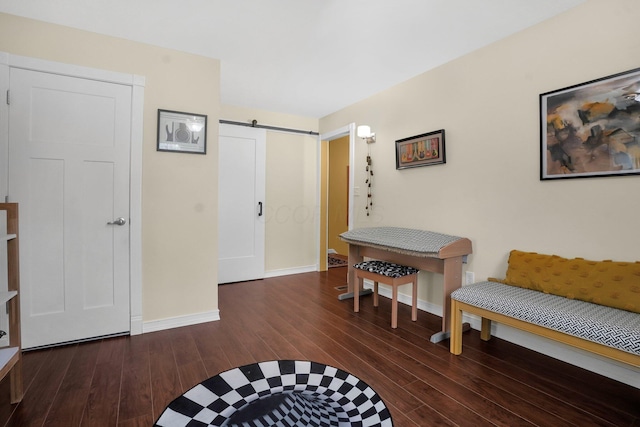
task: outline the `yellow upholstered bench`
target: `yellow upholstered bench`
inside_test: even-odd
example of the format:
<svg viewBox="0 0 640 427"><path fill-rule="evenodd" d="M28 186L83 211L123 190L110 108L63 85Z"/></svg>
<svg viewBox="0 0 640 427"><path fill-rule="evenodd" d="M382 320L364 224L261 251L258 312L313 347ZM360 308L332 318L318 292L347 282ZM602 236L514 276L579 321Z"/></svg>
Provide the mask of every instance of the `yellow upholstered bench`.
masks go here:
<svg viewBox="0 0 640 427"><path fill-rule="evenodd" d="M359 312L359 300L360 292L363 287L363 279L373 280L374 286L373 292L374 306L378 307L378 283L382 283L392 287L392 309L391 328L397 328L397 300L398 286L406 284L412 284L412 321L417 321L417 275L419 270L412 267L381 261L364 261L354 265L357 281L357 289L354 290L354 312Z"/></svg>
<svg viewBox="0 0 640 427"><path fill-rule="evenodd" d="M463 287L451 293L451 353L459 355L462 351L462 311L480 316L482 320L481 338L486 341L491 338L491 320L539 335L635 366L640 368L640 262L590 261L578 258L573 259L513 250L510 255L507 273L505 280L493 279Z"/></svg>

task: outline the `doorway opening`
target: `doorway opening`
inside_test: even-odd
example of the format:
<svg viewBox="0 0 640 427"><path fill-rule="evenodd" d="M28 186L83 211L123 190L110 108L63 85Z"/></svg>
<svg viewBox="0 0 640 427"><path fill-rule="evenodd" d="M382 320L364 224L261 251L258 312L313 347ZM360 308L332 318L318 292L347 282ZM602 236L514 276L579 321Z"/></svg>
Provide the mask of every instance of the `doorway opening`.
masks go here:
<svg viewBox="0 0 640 427"><path fill-rule="evenodd" d="M354 184L354 172L353 161L354 157L355 125L354 123L331 132L320 135L319 140L319 199L320 212L319 235L318 271L325 271L337 262L346 260L348 253L348 246L340 240L339 234L353 228ZM333 260L329 262L330 255Z"/></svg>

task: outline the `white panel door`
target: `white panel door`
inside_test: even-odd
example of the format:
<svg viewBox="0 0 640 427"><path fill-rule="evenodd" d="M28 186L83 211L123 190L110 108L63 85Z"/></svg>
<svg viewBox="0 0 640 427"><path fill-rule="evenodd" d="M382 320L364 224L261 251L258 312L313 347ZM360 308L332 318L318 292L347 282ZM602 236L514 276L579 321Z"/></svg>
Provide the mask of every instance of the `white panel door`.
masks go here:
<svg viewBox="0 0 640 427"><path fill-rule="evenodd" d="M264 208L265 193L266 130L260 129L221 124L219 134L219 213L218 236L219 252L218 283L226 283L260 279L264 277L265 269L264 249L265 239Z"/></svg>
<svg viewBox="0 0 640 427"><path fill-rule="evenodd" d="M9 111L9 200L20 203L20 241L22 342L24 349L121 333L129 331L129 186L132 94L129 86L27 70L12 68L10 74L11 103ZM115 221L119 216L125 221Z"/></svg>

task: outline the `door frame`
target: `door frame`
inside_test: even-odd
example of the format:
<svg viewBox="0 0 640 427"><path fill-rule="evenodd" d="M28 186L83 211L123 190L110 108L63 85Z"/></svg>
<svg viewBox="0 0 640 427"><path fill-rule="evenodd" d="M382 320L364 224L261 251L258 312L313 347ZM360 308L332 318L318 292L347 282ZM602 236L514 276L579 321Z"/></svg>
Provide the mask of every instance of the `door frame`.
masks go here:
<svg viewBox="0 0 640 427"><path fill-rule="evenodd" d="M130 152L130 180L129 195L130 209L129 213L130 247L129 272L130 306L130 335L137 335L142 333L142 206L142 160L144 97L145 78L141 76L98 69L0 52L0 85L1 93L7 93L9 86L9 72L11 68L17 68L105 82L130 86L132 90L131 141ZM8 196L8 117L9 107L4 100L0 104L0 129L5 129L0 134L0 153L5 160L0 162L0 197Z"/></svg>
<svg viewBox="0 0 640 427"><path fill-rule="evenodd" d="M325 141L329 142L349 135L349 170L348 185L349 189L348 206L348 231L353 229L354 216L355 170L354 162L355 154L355 122L350 124L326 133L320 134L317 141L317 169L318 173L317 184L317 205L320 212L316 235L317 261L317 271L323 271L322 267L326 265L328 246L327 240L328 236L328 227L325 227L325 236L321 235L324 222L326 224L328 216L328 182L326 194L322 195L322 142ZM328 181L328 171L325 178Z"/></svg>

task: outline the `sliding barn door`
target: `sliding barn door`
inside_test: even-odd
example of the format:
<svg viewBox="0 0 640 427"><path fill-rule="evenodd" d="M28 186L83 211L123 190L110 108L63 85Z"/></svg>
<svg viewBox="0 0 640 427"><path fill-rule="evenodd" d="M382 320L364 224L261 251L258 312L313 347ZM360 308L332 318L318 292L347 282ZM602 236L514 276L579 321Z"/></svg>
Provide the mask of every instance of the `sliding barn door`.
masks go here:
<svg viewBox="0 0 640 427"><path fill-rule="evenodd" d="M219 138L219 240L219 260L218 283L226 283L250 280L263 278L265 273L265 225L264 221L265 193L266 130L221 124Z"/></svg>

